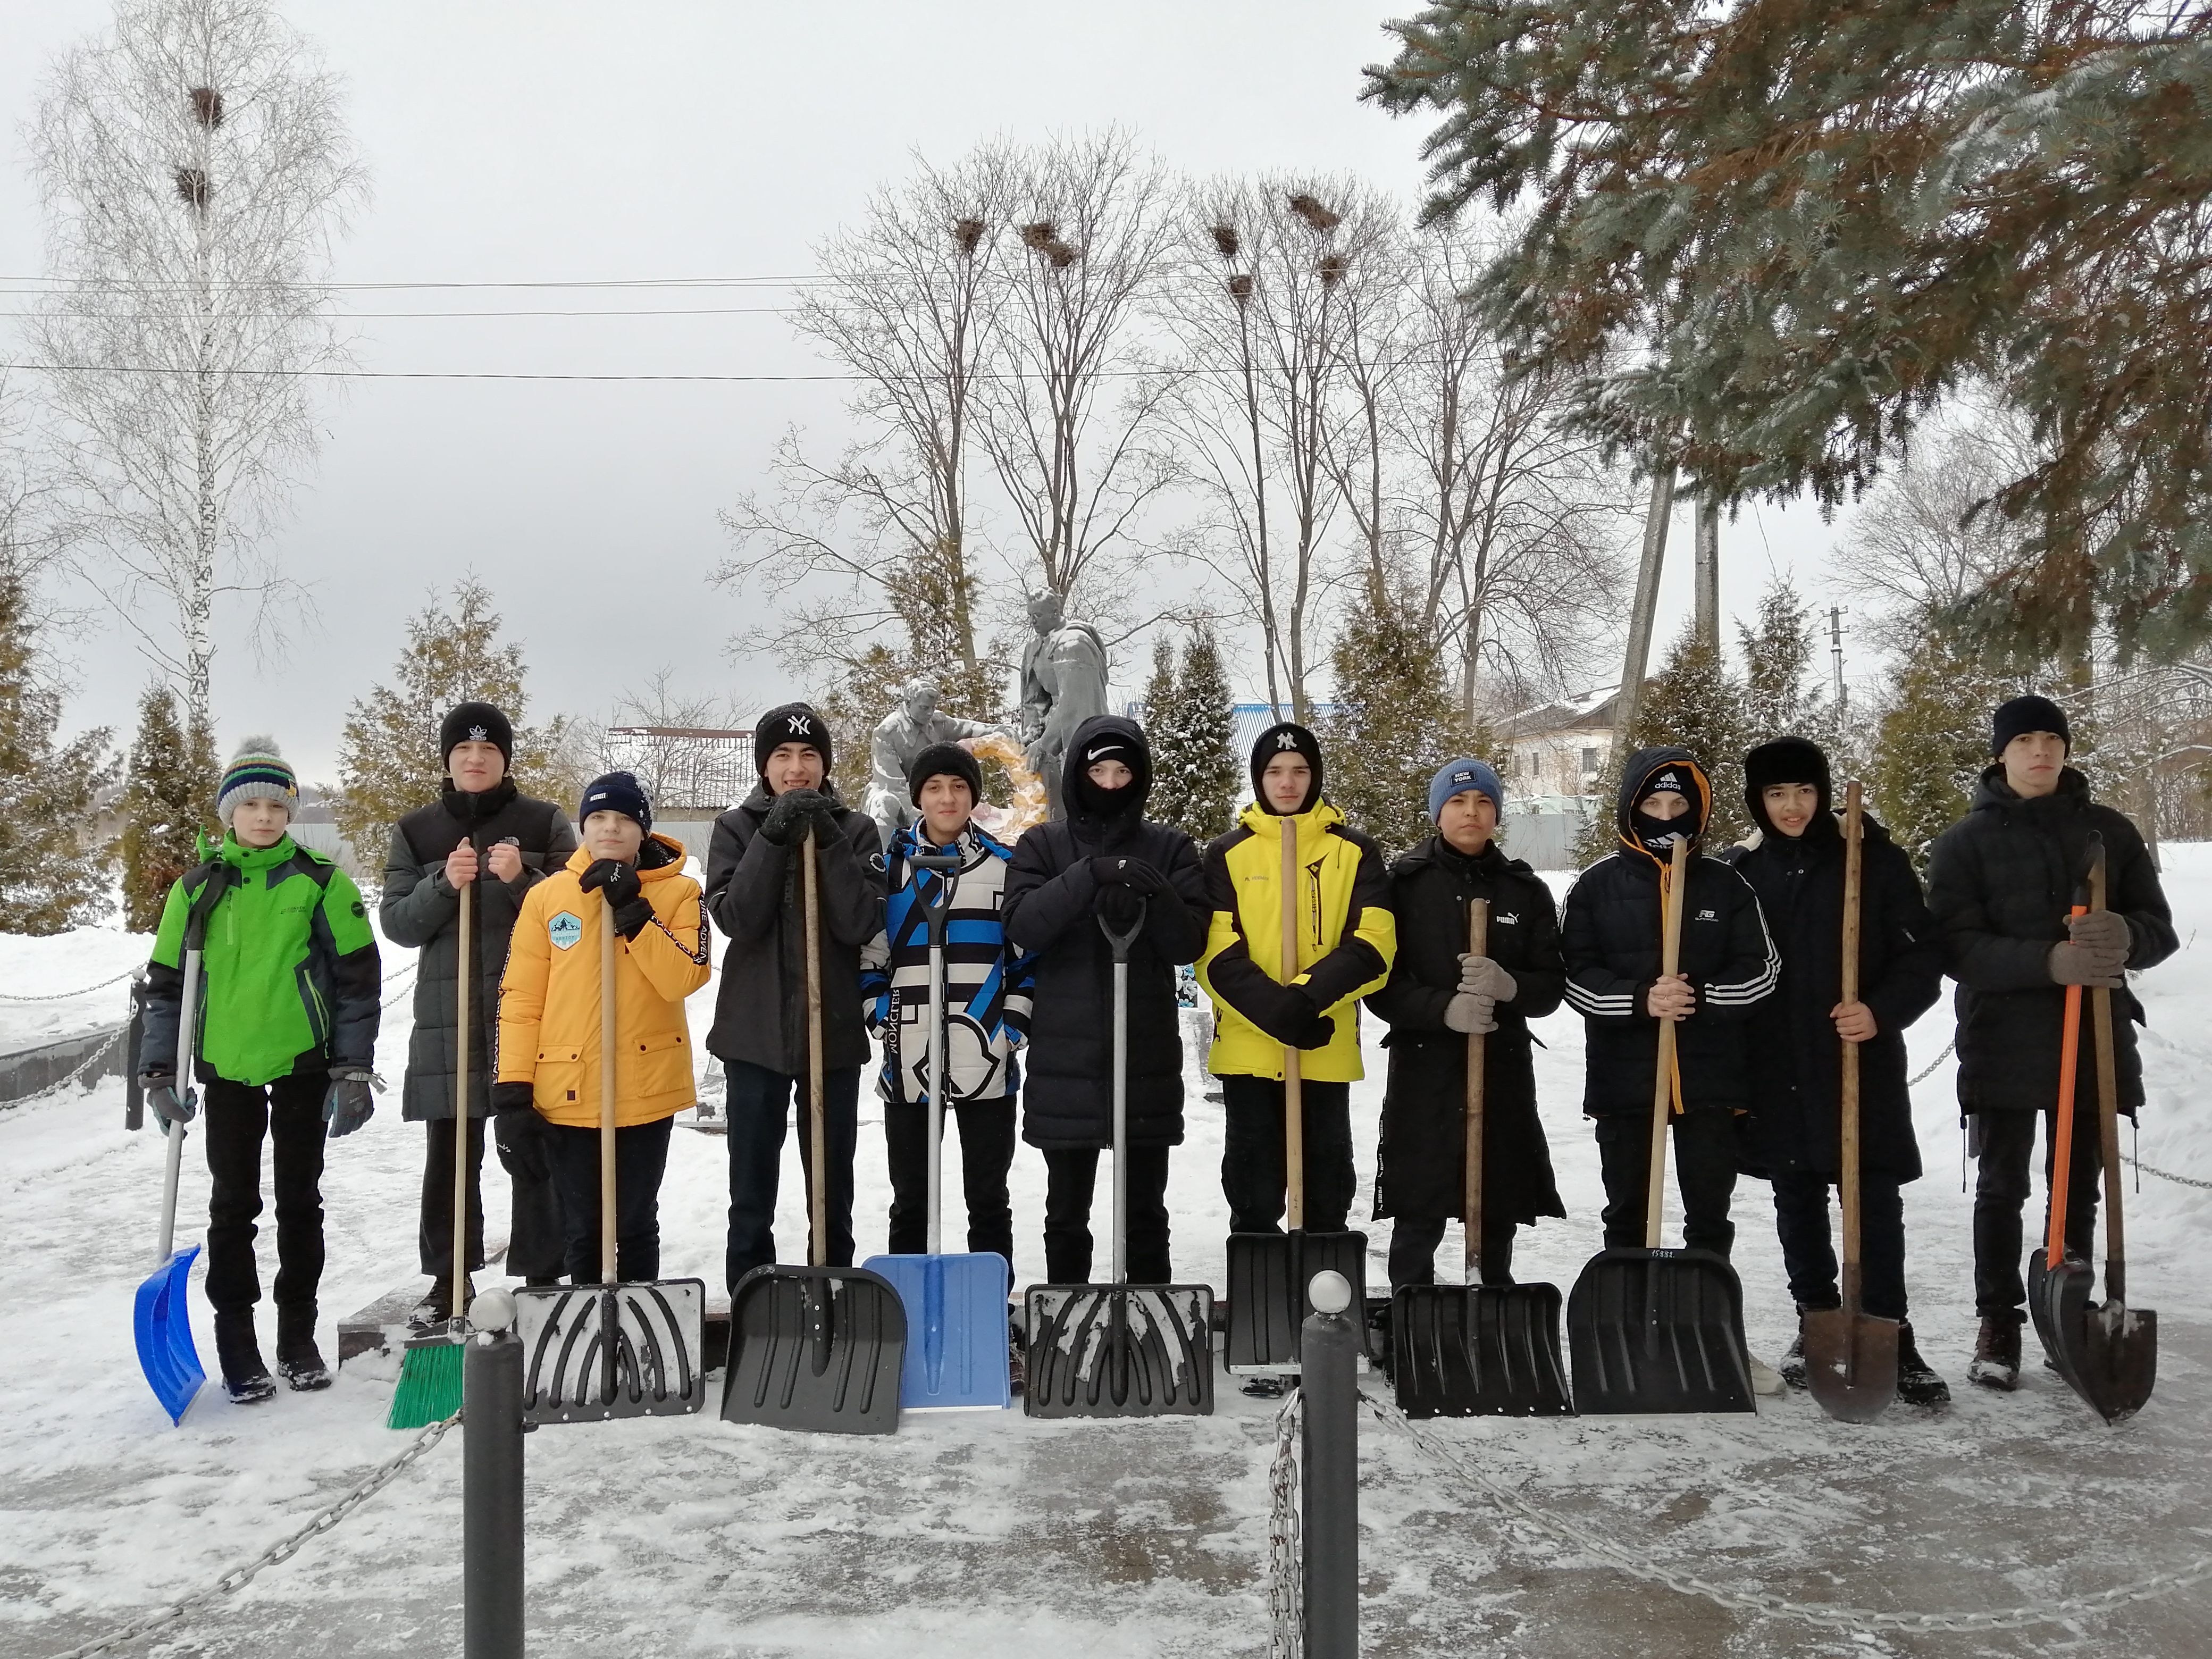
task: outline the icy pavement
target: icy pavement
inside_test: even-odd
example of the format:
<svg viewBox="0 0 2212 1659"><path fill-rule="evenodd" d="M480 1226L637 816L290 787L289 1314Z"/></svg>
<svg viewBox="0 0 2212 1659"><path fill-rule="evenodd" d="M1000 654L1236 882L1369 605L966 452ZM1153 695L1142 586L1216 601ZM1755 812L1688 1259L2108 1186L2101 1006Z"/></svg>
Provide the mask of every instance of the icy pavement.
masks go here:
<svg viewBox="0 0 2212 1659"><path fill-rule="evenodd" d="M629 1651L741 1656L1247 1655L1266 1652L1267 1471L1273 1409L1227 1389L1215 1419L1091 1425L972 1413L908 1419L896 1438L799 1437L693 1419L542 1431L529 1440L531 1646L544 1656ZM1939 1417L1898 1408L1869 1428L1830 1423L1802 1395L1767 1404L1758 1417L1442 1423L1434 1431L1546 1514L1729 1589L1880 1609L1954 1613L2034 1605L2136 1581L2212 1552L2212 1302L2198 1259L2212 1225L2212 1194L2145 1176L2130 1206L2132 1289L2161 1319L2159 1392L2138 1419L2109 1431L2034 1361L2019 1394L1997 1397L1963 1383L1972 1333L1968 1233L1948 1062L1916 1091L1928 1176L1907 1190L1913 1310L1923 1348L1957 1394ZM146 1268L160 1176L158 1138L124 1133L113 1084L0 1115L0 1236L9 1268L0 1304L0 1654L37 1659L94 1638L257 1555L405 1443L381 1428L392 1366L355 1364L330 1392L245 1411L209 1395L173 1431L139 1378L130 1342L130 1291ZM1993 1633L1853 1637L1720 1607L1635 1579L1503 1511L1389 1428L1363 1425L1364 1650L1375 1655L2109 1655L2175 1659L2207 1651L2212 1583L2081 1622ZM241 1591L131 1650L232 1656L418 1654L459 1650L459 1443L453 1437L336 1528ZM2211 1178L2212 945L2212 848L2168 849L2185 954L2141 982L2151 1014L2144 1158L2173 1172ZM331 1147L325 1322L411 1276L422 1133L387 1107L362 1134ZM1545 1022L1539 1081L1571 1219L1523 1234L1521 1273L1568 1285L1595 1243L1595 1151L1578 1115L1579 1021ZM712 1274L720 1253L723 1144L680 1133L663 1205L669 1272ZM1219 1281L1218 1123L1193 1078L1191 1140L1176 1156L1178 1271ZM1741 1188L1738 1255L1753 1349L1771 1359L1787 1341L1789 1312L1764 1185ZM1026 1150L1016 1163L1019 1283L1041 1277L1042 1164ZM879 1245L885 1194L879 1138L863 1131L861 1248ZM1377 1084L1354 1091L1362 1169L1370 1176ZM1941 1008L1912 1033L1917 1066L1935 1059L1949 1035ZM791 1251L804 1235L792 1152L779 1237ZM387 1018L381 1064L396 1077L405 1052L405 1006ZM57 990L89 978L82 955L51 970ZM190 1169L186 1212L204 1213L205 1172ZM1370 1231L1377 1282L1388 1228ZM7 988L32 989L15 956ZM211 1360L205 1304L194 1316Z"/></svg>

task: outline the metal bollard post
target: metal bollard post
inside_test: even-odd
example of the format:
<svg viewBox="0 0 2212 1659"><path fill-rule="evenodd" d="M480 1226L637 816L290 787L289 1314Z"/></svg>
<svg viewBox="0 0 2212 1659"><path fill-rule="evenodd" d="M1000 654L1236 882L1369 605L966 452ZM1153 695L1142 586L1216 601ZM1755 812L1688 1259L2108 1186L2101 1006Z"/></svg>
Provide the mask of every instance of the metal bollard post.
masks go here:
<svg viewBox="0 0 2212 1659"><path fill-rule="evenodd" d="M524 1539L523 1344L514 1332L514 1299L506 1290L491 1290L477 1297L467 1313L476 1327L464 1355L464 1565L465 1659L521 1659L524 1653Z"/></svg>
<svg viewBox="0 0 2212 1659"><path fill-rule="evenodd" d="M1352 1300L1352 1286L1343 1275L1327 1270L1314 1276L1308 1292L1315 1310L1302 1328L1304 1601L1306 1659L1357 1659L1358 1612L1358 1439L1356 1358L1362 1346L1362 1330L1347 1314Z"/></svg>

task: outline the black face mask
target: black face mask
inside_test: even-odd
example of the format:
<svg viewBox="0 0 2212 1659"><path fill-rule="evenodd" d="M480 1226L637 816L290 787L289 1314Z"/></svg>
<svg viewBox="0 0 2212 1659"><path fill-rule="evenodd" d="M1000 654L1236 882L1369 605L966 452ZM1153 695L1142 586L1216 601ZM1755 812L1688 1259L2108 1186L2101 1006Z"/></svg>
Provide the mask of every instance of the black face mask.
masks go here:
<svg viewBox="0 0 2212 1659"><path fill-rule="evenodd" d="M1127 809L1138 798L1133 781L1114 789L1106 789L1092 781L1086 772L1078 775L1073 783L1077 805L1084 816L1097 819L1111 817Z"/></svg>
<svg viewBox="0 0 2212 1659"><path fill-rule="evenodd" d="M1630 816L1632 830L1644 848L1663 861L1671 857L1673 842L1678 836L1694 837L1696 828L1693 813L1686 813L1663 820L1644 811L1644 801L1640 799L1632 810Z"/></svg>

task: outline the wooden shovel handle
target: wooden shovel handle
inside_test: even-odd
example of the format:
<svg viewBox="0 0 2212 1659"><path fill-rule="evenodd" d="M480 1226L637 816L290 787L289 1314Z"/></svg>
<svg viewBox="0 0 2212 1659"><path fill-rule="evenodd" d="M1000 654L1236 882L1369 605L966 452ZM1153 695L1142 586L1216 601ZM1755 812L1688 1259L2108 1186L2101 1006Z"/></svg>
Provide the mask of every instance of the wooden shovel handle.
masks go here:
<svg viewBox="0 0 2212 1659"><path fill-rule="evenodd" d="M456 1031L455 1132L453 1190L453 1234L449 1318L458 1319L465 1316L464 1292L469 1267L466 1248L469 1186L468 1146L471 1100L471 996L475 970L471 923L477 881L471 881L460 890L458 921L457 1028Z"/></svg>
<svg viewBox="0 0 2212 1659"><path fill-rule="evenodd" d="M2100 1115L2100 1133L2106 1230L2106 1256L2103 1286L2107 1302L2125 1303L2124 1232L2122 1216L2117 1077L2111 989L2100 987L2089 989ZM2090 909L2101 911L2107 908L2106 852L2100 840L2093 847L2090 872Z"/></svg>
<svg viewBox="0 0 2212 1659"><path fill-rule="evenodd" d="M1860 1044L1840 1040L1839 1154L1838 1182L1843 1218L1842 1304L1852 1316L1859 1312L1861 1251L1860 1132ZM1857 779L1847 783L1844 826L1844 861L1840 977L1841 1001L1849 1006L1859 998L1863 895L1863 790Z"/></svg>
<svg viewBox="0 0 2212 1659"><path fill-rule="evenodd" d="M1291 1231L1302 1231L1304 1225L1304 1188L1300 1052L1294 1045L1284 1048L1286 1224ZM1279 819L1282 842L1281 876L1282 977L1285 986L1294 981L1299 970L1297 930L1297 842L1296 817L1285 815Z"/></svg>
<svg viewBox="0 0 2212 1659"><path fill-rule="evenodd" d="M802 846L804 933L808 1046L809 1141L811 1163L810 1187L811 1266L827 1267L827 1152L823 1103L824 1080L817 862L814 822L811 820Z"/></svg>
<svg viewBox="0 0 2212 1659"><path fill-rule="evenodd" d="M1467 1078L1465 1095L1465 1148L1463 1177L1463 1218L1465 1282L1471 1285L1479 1282L1483 1216L1484 1128L1486 1042L1484 1035L1473 1033L1467 1036ZM1485 898L1472 899L1468 911L1468 954L1486 956L1490 904Z"/></svg>
<svg viewBox="0 0 2212 1659"><path fill-rule="evenodd" d="M1645 1249L1660 1248L1668 1128L1676 1050L1675 1022L1659 1020L1647 1195ZM1683 915L1686 906L1688 838L1678 836L1673 845L1669 867L1661 872L1661 892L1662 913L1662 976L1670 979L1679 972Z"/></svg>
<svg viewBox="0 0 2212 1659"><path fill-rule="evenodd" d="M617 931L612 906L604 886L600 890L602 921L600 932L600 1245L602 1283L617 1282L617 1109L616 1099L617 1025Z"/></svg>

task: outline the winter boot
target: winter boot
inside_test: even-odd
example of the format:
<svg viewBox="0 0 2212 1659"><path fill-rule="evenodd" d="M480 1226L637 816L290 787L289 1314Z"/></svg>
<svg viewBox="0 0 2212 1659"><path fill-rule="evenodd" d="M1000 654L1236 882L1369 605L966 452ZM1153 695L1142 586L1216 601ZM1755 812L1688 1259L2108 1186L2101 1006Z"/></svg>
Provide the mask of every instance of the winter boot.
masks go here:
<svg viewBox="0 0 2212 1659"><path fill-rule="evenodd" d="M228 1395L233 1402L242 1404L258 1403L273 1397L276 1389L258 1350L252 1310L217 1311L214 1323L220 1367Z"/></svg>
<svg viewBox="0 0 2212 1659"><path fill-rule="evenodd" d="M442 1276L431 1281L428 1290L409 1316L410 1327L419 1334L426 1334L452 1319L454 1315L452 1301L452 1279ZM463 1288L464 1308L473 1300L476 1293L472 1277L465 1275Z"/></svg>
<svg viewBox="0 0 2212 1659"><path fill-rule="evenodd" d="M279 1306L276 1348L277 1370L293 1391L314 1391L330 1387L332 1379L315 1340L316 1306L312 1303Z"/></svg>
<svg viewBox="0 0 2212 1659"><path fill-rule="evenodd" d="M1802 1329L1782 1355L1776 1368L1784 1385L1791 1389L1802 1392L1808 1388L1807 1364L1804 1351L1804 1340Z"/></svg>
<svg viewBox="0 0 2212 1659"><path fill-rule="evenodd" d="M1010 1393L1019 1396L1025 1392L1025 1341L1022 1330L1010 1321L1009 1332L1009 1372Z"/></svg>
<svg viewBox="0 0 2212 1659"><path fill-rule="evenodd" d="M1898 1398L1908 1405L1931 1407L1945 1406L1951 1402L1948 1384L1918 1354L1911 1322L1902 1322L1898 1333Z"/></svg>
<svg viewBox="0 0 2212 1659"><path fill-rule="evenodd" d="M1241 1386L1241 1392L1246 1396L1259 1399L1281 1399L1286 1392L1285 1380L1279 1375L1256 1375L1247 1377Z"/></svg>
<svg viewBox="0 0 2212 1659"><path fill-rule="evenodd" d="M1967 1371L1970 1382L2008 1393L2017 1387L2021 1352L2021 1317L2016 1314L1984 1316L1981 1322L1974 1353Z"/></svg>

